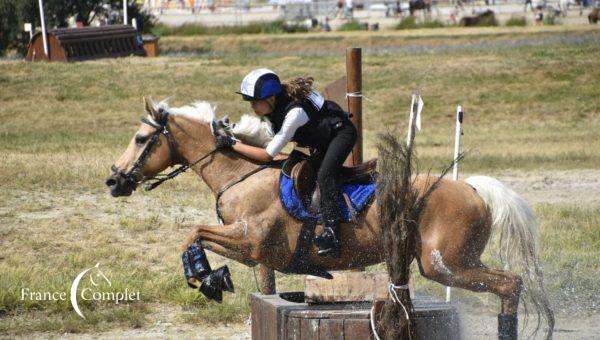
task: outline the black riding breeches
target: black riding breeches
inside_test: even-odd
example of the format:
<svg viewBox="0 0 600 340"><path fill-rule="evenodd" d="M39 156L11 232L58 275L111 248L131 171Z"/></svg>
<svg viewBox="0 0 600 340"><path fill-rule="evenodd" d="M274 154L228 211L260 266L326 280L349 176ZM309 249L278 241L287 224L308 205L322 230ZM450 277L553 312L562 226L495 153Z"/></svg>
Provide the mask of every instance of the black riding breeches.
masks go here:
<svg viewBox="0 0 600 340"><path fill-rule="evenodd" d="M354 147L357 137L357 131L353 124L349 121L345 121L343 126L333 131L333 137L326 150L320 151L324 153L317 175L317 182L319 186L321 195L321 208L323 221L327 223L340 223L342 218L342 211L339 187L336 180L345 160Z"/></svg>

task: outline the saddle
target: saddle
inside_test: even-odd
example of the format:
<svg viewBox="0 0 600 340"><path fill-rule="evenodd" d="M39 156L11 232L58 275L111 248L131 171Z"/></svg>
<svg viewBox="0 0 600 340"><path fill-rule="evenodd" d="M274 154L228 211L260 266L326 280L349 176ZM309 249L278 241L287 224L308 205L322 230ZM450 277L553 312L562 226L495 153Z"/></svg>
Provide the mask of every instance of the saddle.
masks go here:
<svg viewBox="0 0 600 340"><path fill-rule="evenodd" d="M316 183L317 173L313 164L310 159L303 159L294 164L287 164L283 167L291 170L288 175L293 180L293 187L305 208L312 212L318 212L320 209L320 191ZM364 163L351 167L343 167L337 179L338 183L341 185L349 183L369 183L373 181L376 175L376 171L377 159L373 159Z"/></svg>

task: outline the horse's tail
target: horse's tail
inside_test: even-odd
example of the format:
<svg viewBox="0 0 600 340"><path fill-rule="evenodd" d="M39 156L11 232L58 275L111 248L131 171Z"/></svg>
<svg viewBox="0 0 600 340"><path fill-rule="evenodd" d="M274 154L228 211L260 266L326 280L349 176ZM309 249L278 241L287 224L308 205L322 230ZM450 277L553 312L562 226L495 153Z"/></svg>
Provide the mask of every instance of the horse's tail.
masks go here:
<svg viewBox="0 0 600 340"><path fill-rule="evenodd" d="M533 211L525 199L494 178L483 176L472 176L465 181L475 188L486 204L491 213L492 229L494 233L500 232L500 244L499 249L501 262L510 271L521 276L523 283L522 296L525 308L525 317L527 317L527 304L533 305L538 317L538 322L534 333L539 330L542 316L546 321L548 328L546 337L551 339L554 326L554 315L545 291L543 281L542 267L540 263L538 237L539 226Z"/></svg>

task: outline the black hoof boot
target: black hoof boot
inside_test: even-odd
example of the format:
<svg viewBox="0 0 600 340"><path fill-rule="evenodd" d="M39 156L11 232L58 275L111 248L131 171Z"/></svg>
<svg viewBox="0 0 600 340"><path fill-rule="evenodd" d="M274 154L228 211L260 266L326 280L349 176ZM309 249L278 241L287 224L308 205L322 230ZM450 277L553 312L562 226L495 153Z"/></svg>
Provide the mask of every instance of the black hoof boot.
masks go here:
<svg viewBox="0 0 600 340"><path fill-rule="evenodd" d="M503 314L498 314L498 340L517 340L518 336L518 322L517 313L509 315Z"/></svg>
<svg viewBox="0 0 600 340"><path fill-rule="evenodd" d="M317 254L320 256L327 256L338 257L340 256L341 242L338 237L336 232L330 227L325 227L323 232L314 240L319 249Z"/></svg>
<svg viewBox="0 0 600 340"><path fill-rule="evenodd" d="M219 303L223 302L222 301L222 290L221 290L217 287L215 283L210 280L210 275L203 280L199 290L208 300L213 300Z"/></svg>
<svg viewBox="0 0 600 340"><path fill-rule="evenodd" d="M222 303L222 291L234 292L234 286L231 277L230 273L227 266L223 266L213 271L207 276L203 279L199 291L203 293L207 299L217 301L215 302Z"/></svg>
<svg viewBox="0 0 600 340"><path fill-rule="evenodd" d="M225 265L213 271L210 276L216 283L219 288L223 291L234 293L234 287L228 267Z"/></svg>

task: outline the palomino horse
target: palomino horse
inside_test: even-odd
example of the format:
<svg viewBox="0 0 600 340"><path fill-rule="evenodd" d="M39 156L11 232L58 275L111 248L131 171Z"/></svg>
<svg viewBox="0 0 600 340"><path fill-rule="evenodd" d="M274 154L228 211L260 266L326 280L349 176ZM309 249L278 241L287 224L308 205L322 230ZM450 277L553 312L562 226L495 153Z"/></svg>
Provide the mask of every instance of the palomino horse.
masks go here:
<svg viewBox="0 0 600 340"><path fill-rule="evenodd" d="M204 181L217 198L217 205L224 224L215 226L199 225L194 227L186 242L186 246L197 240L205 247L221 255L251 266L259 263L276 270L285 270L293 259L302 223L287 213L279 199L279 184L280 168L268 168L253 174L222 192L222 188L263 165L230 150L215 151L214 129L224 123L216 124L213 108L205 101L178 108L169 108L165 101L156 105L146 99L147 116L124 153L112 167L112 173L106 182L113 196L128 196L144 181L151 179L170 166L179 164L191 167ZM417 235L415 254L422 275L443 285L496 294L501 300L501 315L512 317L516 338L516 315L521 294L548 323L547 337L551 337L554 323L553 313L544 292L541 270L538 257L537 226L533 212L522 198L493 178L478 176L463 181L441 180L423 208ZM325 270L342 270L363 267L383 262L383 253L380 241L381 228L378 224L377 204L372 204L361 214L356 222L341 225L342 250L340 258L318 257L315 245L309 250L309 263ZM241 120L228 128L235 137L249 144L264 146L272 135L269 126L255 117L243 116ZM481 262L480 257L494 230L500 231L501 257L513 272L488 268ZM422 193L435 181L435 177L419 176L415 181L416 188Z"/></svg>

